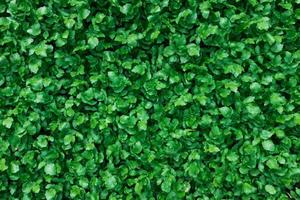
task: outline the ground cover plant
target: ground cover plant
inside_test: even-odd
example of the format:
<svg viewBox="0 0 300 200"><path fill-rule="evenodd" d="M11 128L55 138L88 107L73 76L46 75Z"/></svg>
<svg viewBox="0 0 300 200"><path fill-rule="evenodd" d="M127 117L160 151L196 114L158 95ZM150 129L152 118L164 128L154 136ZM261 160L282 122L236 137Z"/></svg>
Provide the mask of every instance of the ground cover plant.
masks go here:
<svg viewBox="0 0 300 200"><path fill-rule="evenodd" d="M0 5L0 198L5 200L58 199L163 200L261 199L274 200L300 199L300 78L299 74L300 52L300 0L47 0L1 0Z"/></svg>

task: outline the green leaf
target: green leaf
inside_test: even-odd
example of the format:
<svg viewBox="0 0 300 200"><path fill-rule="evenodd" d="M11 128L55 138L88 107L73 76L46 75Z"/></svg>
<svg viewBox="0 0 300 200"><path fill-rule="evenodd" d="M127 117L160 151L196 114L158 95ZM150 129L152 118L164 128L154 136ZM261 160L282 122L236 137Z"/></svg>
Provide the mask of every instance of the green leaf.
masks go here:
<svg viewBox="0 0 300 200"><path fill-rule="evenodd" d="M294 117L294 121L296 125L300 125L300 113L296 113Z"/></svg>
<svg viewBox="0 0 300 200"><path fill-rule="evenodd" d="M65 24L68 29L70 29L75 25L76 21L74 19L70 18L66 18L64 21Z"/></svg>
<svg viewBox="0 0 300 200"><path fill-rule="evenodd" d="M43 42L39 44L34 48L34 50L35 54L39 56L46 57L47 57L47 53L48 45L47 45Z"/></svg>
<svg viewBox="0 0 300 200"><path fill-rule="evenodd" d="M187 45L188 54L191 56L200 56L200 47L198 45L194 44L191 44Z"/></svg>
<svg viewBox="0 0 300 200"><path fill-rule="evenodd" d="M236 153L232 152L228 155L226 156L228 157L226 157L229 161L234 162L238 160L239 158L239 157Z"/></svg>
<svg viewBox="0 0 300 200"><path fill-rule="evenodd" d="M56 194L57 193L55 189L51 188L49 189L47 189L45 195L45 196L47 200L51 200L55 198Z"/></svg>
<svg viewBox="0 0 300 200"><path fill-rule="evenodd" d="M247 112L254 116L256 116L261 113L261 111L259 107L257 106L251 105L247 105L246 108Z"/></svg>
<svg viewBox="0 0 300 200"><path fill-rule="evenodd" d="M111 86L114 90L115 92L119 93L123 91L129 82L127 78L121 75L115 74L117 73L110 71L112 72L108 72L108 76L111 82Z"/></svg>
<svg viewBox="0 0 300 200"><path fill-rule="evenodd" d="M277 43L276 43L272 46L271 50L276 53L278 53L282 51L283 49L283 44Z"/></svg>
<svg viewBox="0 0 300 200"><path fill-rule="evenodd" d="M106 16L104 13L97 13L93 19L94 19L96 23L101 23Z"/></svg>
<svg viewBox="0 0 300 200"><path fill-rule="evenodd" d="M267 166L271 169L278 169L279 167L278 163L276 159L270 158L272 159L269 159L266 163Z"/></svg>
<svg viewBox="0 0 300 200"><path fill-rule="evenodd" d="M173 55L175 52L175 50L173 46L166 46L168 47L164 48L164 53L162 54L166 57L169 57Z"/></svg>
<svg viewBox="0 0 300 200"><path fill-rule="evenodd" d="M262 139L269 139L271 136L272 138L273 132L265 130L262 130L260 136Z"/></svg>
<svg viewBox="0 0 300 200"><path fill-rule="evenodd" d="M227 89L229 89L233 92L237 92L238 88L240 85L240 84L234 81L227 81L229 82L225 82L224 87Z"/></svg>
<svg viewBox="0 0 300 200"><path fill-rule="evenodd" d="M270 97L270 103L273 105L277 106L285 104L286 102L285 98L283 97L278 93L272 93Z"/></svg>
<svg viewBox="0 0 300 200"><path fill-rule="evenodd" d="M300 8L299 8L295 10L295 13L296 19L300 20Z"/></svg>
<svg viewBox="0 0 300 200"><path fill-rule="evenodd" d="M9 142L4 140L1 138L0 139L0 156L1 154L6 152L10 145L10 143Z"/></svg>
<svg viewBox="0 0 300 200"><path fill-rule="evenodd" d="M152 31L150 38L153 40L157 39L160 34L160 32L161 31L157 30L153 32Z"/></svg>
<svg viewBox="0 0 300 200"><path fill-rule="evenodd" d="M136 154L142 153L141 152L143 147L141 143L142 142L136 142L133 147L132 152Z"/></svg>
<svg viewBox="0 0 300 200"><path fill-rule="evenodd" d="M163 192L167 192L167 193L171 191L171 187L172 183L170 180L167 179L163 181L161 185L161 188Z"/></svg>
<svg viewBox="0 0 300 200"><path fill-rule="evenodd" d="M70 196L71 198L75 198L75 197L80 195L80 187L76 186L72 186L71 189Z"/></svg>
<svg viewBox="0 0 300 200"><path fill-rule="evenodd" d="M209 144L206 151L208 151L210 153L216 153L220 151L220 150L217 146Z"/></svg>
<svg viewBox="0 0 300 200"><path fill-rule="evenodd" d="M178 106L183 106L188 105L186 104L192 101L192 95L190 94L184 94L182 95L178 98L177 99L174 104L176 108Z"/></svg>
<svg viewBox="0 0 300 200"><path fill-rule="evenodd" d="M33 193L39 193L40 191L40 184L39 186L40 183L39 182L35 182L32 187L31 189Z"/></svg>
<svg viewBox="0 0 300 200"><path fill-rule="evenodd" d="M276 194L276 190L274 186L267 184L269 185L265 185L265 189L268 193L272 195Z"/></svg>
<svg viewBox="0 0 300 200"><path fill-rule="evenodd" d="M145 64L142 64L134 66L134 68L132 70L133 72L141 75L145 74L146 66Z"/></svg>
<svg viewBox="0 0 300 200"><path fill-rule="evenodd" d="M248 183L244 183L243 186L243 192L247 194L250 194L256 192L257 189L255 187Z"/></svg>
<svg viewBox="0 0 300 200"><path fill-rule="evenodd" d="M105 184L107 188L108 189L113 189L117 184L117 180L114 176L110 176L105 180Z"/></svg>
<svg viewBox="0 0 300 200"><path fill-rule="evenodd" d="M86 9L81 9L79 12L79 17L82 19L86 19L90 14L91 13L90 10Z"/></svg>
<svg viewBox="0 0 300 200"><path fill-rule="evenodd" d="M42 148L44 148L48 146L48 141L46 137L47 136L40 135L39 137L38 135L37 141L37 145Z"/></svg>
<svg viewBox="0 0 300 200"><path fill-rule="evenodd" d="M41 7L37 9L37 14L41 16L46 15L48 12L48 8L44 6Z"/></svg>
<svg viewBox="0 0 300 200"><path fill-rule="evenodd" d="M65 136L64 139L64 144L67 145L71 144L71 143L75 142L75 136L73 134L69 134ZM77 124L78 125L79 125L78 121Z"/></svg>
<svg viewBox="0 0 300 200"><path fill-rule="evenodd" d="M0 171L2 172L8 169L8 166L6 164L6 160L3 158L1 158L0 161Z"/></svg>
<svg viewBox="0 0 300 200"><path fill-rule="evenodd" d="M271 25L270 22L270 18L268 17L262 17L257 24L257 28L260 30L267 30L269 29Z"/></svg>
<svg viewBox="0 0 300 200"><path fill-rule="evenodd" d="M56 175L56 168L55 164L51 163L48 164L47 163L44 169L45 173L52 176Z"/></svg>
<svg viewBox="0 0 300 200"><path fill-rule="evenodd" d="M265 150L270 151L274 151L275 150L275 146L273 142L270 140L266 140L262 142L262 145Z"/></svg>
<svg viewBox="0 0 300 200"><path fill-rule="evenodd" d="M235 63L228 65L224 67L224 73L226 74L230 73L234 75L236 77L238 77L244 70L242 66L238 64L233 64Z"/></svg>
<svg viewBox="0 0 300 200"><path fill-rule="evenodd" d="M27 34L28 33L34 36L39 36L37 35L41 34L41 29L40 24L36 23L38 24L35 24L30 27L31 28L27 30Z"/></svg>
<svg viewBox="0 0 300 200"><path fill-rule="evenodd" d="M92 37L88 39L88 43L91 49L93 49L98 46L99 42L98 38L94 37Z"/></svg>
<svg viewBox="0 0 300 200"><path fill-rule="evenodd" d="M189 165L188 170L189 175L196 178L200 172L200 170L198 164L195 162L193 162L193 163Z"/></svg>
<svg viewBox="0 0 300 200"><path fill-rule="evenodd" d="M18 163L14 161L10 163L10 172L14 174L18 172L19 172L20 168Z"/></svg>
<svg viewBox="0 0 300 200"><path fill-rule="evenodd" d="M13 123L14 119L11 117L6 117L8 118L4 119L2 123L3 125L4 126L9 129L10 129Z"/></svg>
<svg viewBox="0 0 300 200"><path fill-rule="evenodd" d="M30 65L28 65L31 72L35 74L36 74L42 65L42 64L41 60L35 60L31 63L28 64Z"/></svg>
<svg viewBox="0 0 300 200"><path fill-rule="evenodd" d="M132 5L128 3L124 4L120 9L120 12L124 14L124 15L128 15L131 11L132 7Z"/></svg>

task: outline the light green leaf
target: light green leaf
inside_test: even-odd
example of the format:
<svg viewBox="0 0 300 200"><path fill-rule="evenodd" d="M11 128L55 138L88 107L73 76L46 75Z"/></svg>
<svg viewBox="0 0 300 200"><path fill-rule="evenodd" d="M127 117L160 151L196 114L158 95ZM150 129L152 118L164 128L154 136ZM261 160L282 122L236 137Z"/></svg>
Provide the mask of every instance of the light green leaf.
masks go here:
<svg viewBox="0 0 300 200"><path fill-rule="evenodd" d="M48 189L47 188L45 195L46 199L49 200L55 199L54 198L56 195L56 190L52 188Z"/></svg>
<svg viewBox="0 0 300 200"><path fill-rule="evenodd" d="M209 144L206 151L208 151L210 153L216 153L220 151L220 149L215 145Z"/></svg>
<svg viewBox="0 0 300 200"><path fill-rule="evenodd" d="M273 142L270 140L266 140L262 142L262 145L265 150L270 151L274 151L275 150L275 146Z"/></svg>
<svg viewBox="0 0 300 200"><path fill-rule="evenodd" d="M37 14L41 16L44 15L46 15L48 12L48 8L44 6L41 7L37 9Z"/></svg>
<svg viewBox="0 0 300 200"><path fill-rule="evenodd" d="M170 180L167 179L163 181L161 187L161 188L163 192L167 192L167 193L171 191L171 187L172 183Z"/></svg>
<svg viewBox="0 0 300 200"><path fill-rule="evenodd" d="M113 189L117 184L117 179L113 176L112 175L110 176L105 180L105 184L108 189Z"/></svg>
<svg viewBox="0 0 300 200"><path fill-rule="evenodd" d="M40 24L37 23L37 24L32 25L30 29L27 30L27 34L28 33L34 36L38 36L41 32L41 29Z"/></svg>
<svg viewBox="0 0 300 200"><path fill-rule="evenodd" d="M46 164L46 165L44 169L45 173L52 176L56 175L56 169L55 164L51 163L50 163Z"/></svg>
<svg viewBox="0 0 300 200"><path fill-rule="evenodd" d="M272 138L272 136L274 133L270 131L264 130L262 130L260 134L260 137L263 139L269 139L271 136Z"/></svg>
<svg viewBox="0 0 300 200"><path fill-rule="evenodd" d="M143 147L141 143L142 142L137 141L139 142L137 142L134 144L132 152L136 154L138 154L142 151Z"/></svg>
<svg viewBox="0 0 300 200"><path fill-rule="evenodd" d="M96 37L92 37L88 39L88 43L91 49L92 48L93 49L98 46L99 42L99 41Z"/></svg>
<svg viewBox="0 0 300 200"><path fill-rule="evenodd" d="M225 74L231 73L232 74L236 77L238 77L244 70L242 66L238 64L232 63L232 64L225 66L224 69Z"/></svg>
<svg viewBox="0 0 300 200"><path fill-rule="evenodd" d="M4 126L9 129L11 128L13 121L14 121L12 117L7 117L9 118L4 119L2 123L3 125Z"/></svg>
<svg viewBox="0 0 300 200"><path fill-rule="evenodd" d="M294 121L296 125L300 125L300 113L296 113L294 116Z"/></svg>
<svg viewBox="0 0 300 200"><path fill-rule="evenodd" d="M270 103L273 105L277 106L282 105L286 103L286 99L278 93L272 93L270 97Z"/></svg>
<svg viewBox="0 0 300 200"><path fill-rule="evenodd" d="M195 44L190 44L188 45L187 46L188 54L191 56L200 56L200 46Z"/></svg>
<svg viewBox="0 0 300 200"><path fill-rule="evenodd" d="M49 146L48 145L48 141L46 137L47 136L40 135L39 137L38 135L37 141L37 145L42 148Z"/></svg>
<svg viewBox="0 0 300 200"><path fill-rule="evenodd" d="M64 144L67 145L71 144L71 143L75 142L75 136L73 134L69 134L65 136L64 139Z"/></svg>
<svg viewBox="0 0 300 200"><path fill-rule="evenodd" d="M70 19L66 18L64 21L65 24L68 29L70 29L75 25L76 21L74 19Z"/></svg>
<svg viewBox="0 0 300 200"><path fill-rule="evenodd" d="M266 165L271 169L278 169L279 167L277 160L273 158L272 158L270 159L266 162Z"/></svg>
<svg viewBox="0 0 300 200"><path fill-rule="evenodd" d="M268 185L265 186L265 190L270 194L272 195L276 194L276 190L274 186L268 184Z"/></svg>
<svg viewBox="0 0 300 200"><path fill-rule="evenodd" d="M255 187L248 183L244 183L243 185L243 189L244 193L249 194L254 193L257 189Z"/></svg>
<svg viewBox="0 0 300 200"><path fill-rule="evenodd" d="M36 74L41 66L42 64L41 60L36 60L33 62L29 63L29 68L31 72Z"/></svg>
<svg viewBox="0 0 300 200"><path fill-rule="evenodd" d="M134 67L132 70L133 72L141 75L145 74L145 72L146 66L144 64L140 64L135 66Z"/></svg>
<svg viewBox="0 0 300 200"><path fill-rule="evenodd" d="M158 35L159 37L160 32L161 31L157 30L153 32L152 32L150 37L152 40L157 39Z"/></svg>
<svg viewBox="0 0 300 200"><path fill-rule="evenodd" d="M260 30L267 30L269 29L271 25L270 24L270 18L266 17L262 17L257 24L257 28Z"/></svg>
<svg viewBox="0 0 300 200"><path fill-rule="evenodd" d="M6 160L3 158L1 158L0 161L0 171L4 171L8 169L8 166L6 164Z"/></svg>
<svg viewBox="0 0 300 200"><path fill-rule="evenodd" d="M16 162L14 161L10 163L10 169L11 173L15 173L19 172L20 168L19 169L19 164Z"/></svg>
<svg viewBox="0 0 300 200"><path fill-rule="evenodd" d="M81 19L86 19L90 14L90 10L86 9L82 9L81 11L80 9L79 15Z"/></svg>

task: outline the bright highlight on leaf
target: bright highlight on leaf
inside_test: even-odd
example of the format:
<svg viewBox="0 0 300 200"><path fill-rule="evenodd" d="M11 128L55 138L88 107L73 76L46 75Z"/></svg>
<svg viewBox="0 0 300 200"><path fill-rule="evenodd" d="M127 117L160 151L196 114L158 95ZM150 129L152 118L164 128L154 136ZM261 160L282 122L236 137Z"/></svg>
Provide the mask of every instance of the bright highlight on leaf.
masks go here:
<svg viewBox="0 0 300 200"><path fill-rule="evenodd" d="M2 123L3 125L4 126L9 129L10 129L12 125L14 120L13 119L12 117L7 117L9 118L4 119Z"/></svg>

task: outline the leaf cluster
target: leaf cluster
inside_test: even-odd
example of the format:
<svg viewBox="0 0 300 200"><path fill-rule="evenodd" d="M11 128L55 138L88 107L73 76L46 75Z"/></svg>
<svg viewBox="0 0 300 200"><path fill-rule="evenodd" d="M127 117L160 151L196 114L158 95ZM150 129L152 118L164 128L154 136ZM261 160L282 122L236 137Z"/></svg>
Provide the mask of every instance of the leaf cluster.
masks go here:
<svg viewBox="0 0 300 200"><path fill-rule="evenodd" d="M0 199L18 200L45 199L131 200L218 199L277 199L281 200L300 199L300 49L300 0L136 0L1 0L0 5Z"/></svg>

